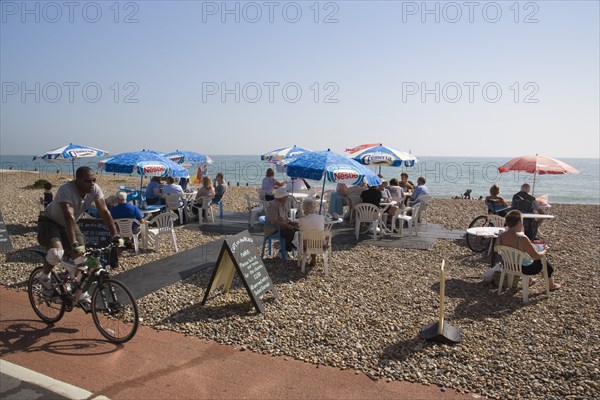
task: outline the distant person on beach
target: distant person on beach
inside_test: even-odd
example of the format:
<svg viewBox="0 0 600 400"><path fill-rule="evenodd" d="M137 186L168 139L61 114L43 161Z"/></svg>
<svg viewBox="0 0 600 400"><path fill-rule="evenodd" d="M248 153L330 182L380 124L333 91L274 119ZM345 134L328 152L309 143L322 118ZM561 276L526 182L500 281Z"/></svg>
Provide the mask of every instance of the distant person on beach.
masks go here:
<svg viewBox="0 0 600 400"><path fill-rule="evenodd" d="M265 178L263 178L261 187L264 193L266 201L270 201L275 199L274 195L277 188L279 188L287 184L287 181L283 181L281 182L277 181L274 177L275 174L273 168L268 168L266 172Z"/></svg>
<svg viewBox="0 0 600 400"><path fill-rule="evenodd" d="M40 197L40 202L43 206L44 208L53 201L52 185L49 181L44 184L44 190L43 197Z"/></svg>
<svg viewBox="0 0 600 400"><path fill-rule="evenodd" d="M422 176L417 179L417 187L414 188L413 192L407 199L407 205L412 206L420 203L419 197L430 194L428 189L426 185L426 179Z"/></svg>
<svg viewBox="0 0 600 400"><path fill-rule="evenodd" d="M274 200L269 203L266 210L266 219L267 223L264 227L264 234L268 236L276 232L279 227L280 234L285 240L286 251L292 251L295 246L293 240L295 231L298 227L298 223L290 220L286 208L286 204L289 194L284 186L276 189L274 196Z"/></svg>
<svg viewBox="0 0 600 400"><path fill-rule="evenodd" d="M469 200L471 199L471 195L472 191L471 189L466 189L466 190L462 197L464 198L462 199L469 199Z"/></svg>
<svg viewBox="0 0 600 400"><path fill-rule="evenodd" d="M38 234L37 238L40 245L45 247L47 251L43 266L43 271L40 282L44 287L44 296L48 298L58 295L52 287L50 276L52 269L61 262L65 250L71 253L71 257L76 258L85 252L85 238L78 226L77 222L83 213L94 203L104 224L113 238L118 238L116 229L111 215L106 206L102 190L96 183L96 174L87 165L77 168L75 179L64 184L59 188L53 201L46 207L44 215L40 215L38 219ZM89 305L90 301L89 294L84 291L77 300Z"/></svg>
<svg viewBox="0 0 600 400"><path fill-rule="evenodd" d="M198 209L203 206L203 197L209 197L212 199L209 201L213 202L216 193L213 184L212 180L207 176L202 177L202 185L198 191L196 197L194 201L194 207L198 207L192 209L194 214L196 214ZM202 217L204 221L208 218L205 214L205 210L202 210Z"/></svg>
<svg viewBox="0 0 600 400"><path fill-rule="evenodd" d="M402 172L400 176L401 180L400 179L399 185L405 192L409 192L413 191L415 186L414 186L413 182L409 181L408 179L408 175L406 172Z"/></svg>
<svg viewBox="0 0 600 400"><path fill-rule="evenodd" d="M127 193L123 191L118 191L115 197L117 204L110 208L109 209L111 215L113 219L118 219L129 218L137 220L139 222L132 224L133 231L136 233L140 231L140 227L144 222L141 212L138 207L134 205L127 202Z"/></svg>
<svg viewBox="0 0 600 400"><path fill-rule="evenodd" d="M491 213L497 214L504 217L509 210L501 211L505 208L509 207L503 197L499 195L500 193L500 189L498 185L495 184L490 187L489 191L490 195L485 198L486 203L488 207L488 211Z"/></svg>
<svg viewBox="0 0 600 400"><path fill-rule="evenodd" d="M162 186L161 182L161 178L156 176L151 178L151 180L148 184L146 190L146 204L150 205L160 204L160 190Z"/></svg>
<svg viewBox="0 0 600 400"><path fill-rule="evenodd" d="M536 250L527 236L523 236L522 233L524 228L522 214L519 210L512 210L505 216L505 222L508 229L504 232L500 234L497 241L497 245L501 245L511 247L524 252L528 254L531 258L523 261L522 268L523 275L535 275L541 272L543 267L541 259L549 250L547 246L541 253ZM562 287L560 284L555 283L552 277L554 270L548 261L547 264L550 290L556 290ZM533 278L530 284L534 283Z"/></svg>

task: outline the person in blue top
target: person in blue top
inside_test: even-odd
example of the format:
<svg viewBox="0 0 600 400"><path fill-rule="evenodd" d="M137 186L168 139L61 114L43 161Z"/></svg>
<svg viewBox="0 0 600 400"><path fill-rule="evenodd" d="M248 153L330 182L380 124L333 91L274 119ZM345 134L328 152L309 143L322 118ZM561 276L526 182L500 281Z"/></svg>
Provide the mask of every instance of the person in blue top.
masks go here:
<svg viewBox="0 0 600 400"><path fill-rule="evenodd" d="M116 195L117 204L109 210L111 215L113 219L130 218L135 219L139 222L133 224L133 231L137 233L140 229L140 225L144 223L143 217L139 208L134 205L127 202L127 193L122 191L118 191Z"/></svg>
<svg viewBox="0 0 600 400"><path fill-rule="evenodd" d="M430 193L426 185L426 179L422 176L417 179L417 185L414 189L411 195L407 197L408 205L411 206L418 204L420 202L419 197L431 194Z"/></svg>
<svg viewBox="0 0 600 400"><path fill-rule="evenodd" d="M152 177L152 178L146 189L146 203L151 205L160 204L160 200L161 178L159 177Z"/></svg>
<svg viewBox="0 0 600 400"><path fill-rule="evenodd" d="M523 274L530 275L535 275L541 272L543 267L540 259L548 253L549 248L547 247L541 252L536 251L529 238L523 234L524 229L523 224L523 220L521 212L517 210L512 210L505 216L505 223L508 228L505 232L501 233L496 244L515 248L528 254L532 258L523 261L522 268ZM554 270L548 261L547 264L550 290L556 290L561 288L560 284L554 282L552 275ZM535 283L532 278L531 284Z"/></svg>

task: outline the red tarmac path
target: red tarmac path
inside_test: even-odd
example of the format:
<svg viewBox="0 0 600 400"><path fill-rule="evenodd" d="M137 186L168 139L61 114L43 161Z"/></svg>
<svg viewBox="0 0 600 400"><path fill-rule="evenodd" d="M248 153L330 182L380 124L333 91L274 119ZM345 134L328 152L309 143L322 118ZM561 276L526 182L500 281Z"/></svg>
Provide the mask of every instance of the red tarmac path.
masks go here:
<svg viewBox="0 0 600 400"><path fill-rule="evenodd" d="M259 354L172 332L158 331L141 325L135 338L121 346L109 343L97 332L91 317L77 308L52 327L41 322L32 310L25 292L0 287L0 354L2 359L92 392L93 396L104 395L112 399L169 399L174 398L207 399L472 399L477 396L459 394L449 389L442 393L438 387L410 383L371 379L362 373L306 363L287 357L275 357Z"/></svg>

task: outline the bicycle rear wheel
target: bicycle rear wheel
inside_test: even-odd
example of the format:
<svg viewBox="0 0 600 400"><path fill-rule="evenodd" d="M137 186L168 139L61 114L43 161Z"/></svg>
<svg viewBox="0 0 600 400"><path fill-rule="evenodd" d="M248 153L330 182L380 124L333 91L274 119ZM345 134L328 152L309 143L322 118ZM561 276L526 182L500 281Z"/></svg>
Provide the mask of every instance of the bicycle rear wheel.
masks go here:
<svg viewBox="0 0 600 400"><path fill-rule="evenodd" d="M44 287L40 281L40 278L43 273L43 267L41 266L34 269L30 275L28 282L28 295L30 303L34 311L40 319L47 323L51 324L57 322L63 317L66 308L66 304L62 295L63 291L59 278L54 272L51 272L51 284L54 289L55 293L51 298L47 298L44 294Z"/></svg>
<svg viewBox="0 0 600 400"><path fill-rule="evenodd" d="M491 239L489 238L467 234L466 239L468 247L474 252L480 253L486 251L489 247ZM473 220L469 226L469 228L478 227L482 227L489 226L488 217L483 215L477 217Z"/></svg>
<svg viewBox="0 0 600 400"><path fill-rule="evenodd" d="M112 279L107 279L99 283L93 291L91 299L91 310L93 319L96 326L102 335L110 341L116 343L123 343L129 341L136 333L139 323L139 319L137 303L128 288L120 282Z"/></svg>

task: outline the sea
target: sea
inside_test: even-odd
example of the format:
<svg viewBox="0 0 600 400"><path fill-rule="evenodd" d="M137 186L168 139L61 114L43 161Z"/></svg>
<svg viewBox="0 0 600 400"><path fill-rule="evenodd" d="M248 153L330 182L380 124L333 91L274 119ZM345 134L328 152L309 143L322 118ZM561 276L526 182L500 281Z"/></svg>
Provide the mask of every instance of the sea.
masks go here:
<svg viewBox="0 0 600 400"><path fill-rule="evenodd" d="M533 185L534 178L532 174L513 172L499 174L498 168L511 158L453 157L420 157L418 162L412 167L381 167L381 173L386 179L399 178L400 172L407 172L411 181L415 182L419 176L425 177L427 186L433 197L440 198L450 198L462 195L467 189L471 189L471 197L477 198L488 195L490 186L496 184L500 187L501 195L508 200L519 190L522 183L527 182ZM566 158L561 160L581 171L581 174L553 175L536 175L535 180L534 196L547 195L549 203L584 204L600 205L600 158ZM214 177L217 172L223 172L228 183L234 186L253 186L260 185L267 169L274 165L260 160L260 155L211 155L213 163L207 166L208 176ZM46 162L42 160L33 160L33 155L0 155L0 169L9 170L39 171L42 177L46 176L50 179L57 174L72 175L72 162ZM87 158L74 161L75 170L78 166L87 165L99 173L104 171L97 171L99 158ZM280 180L289 179L285 172L276 172L276 179ZM322 187L322 182L308 181L311 186ZM190 175L194 177L197 173L197 167L189 168ZM326 182L326 189L335 189L335 184ZM369 166L374 172L379 173L379 168Z"/></svg>

